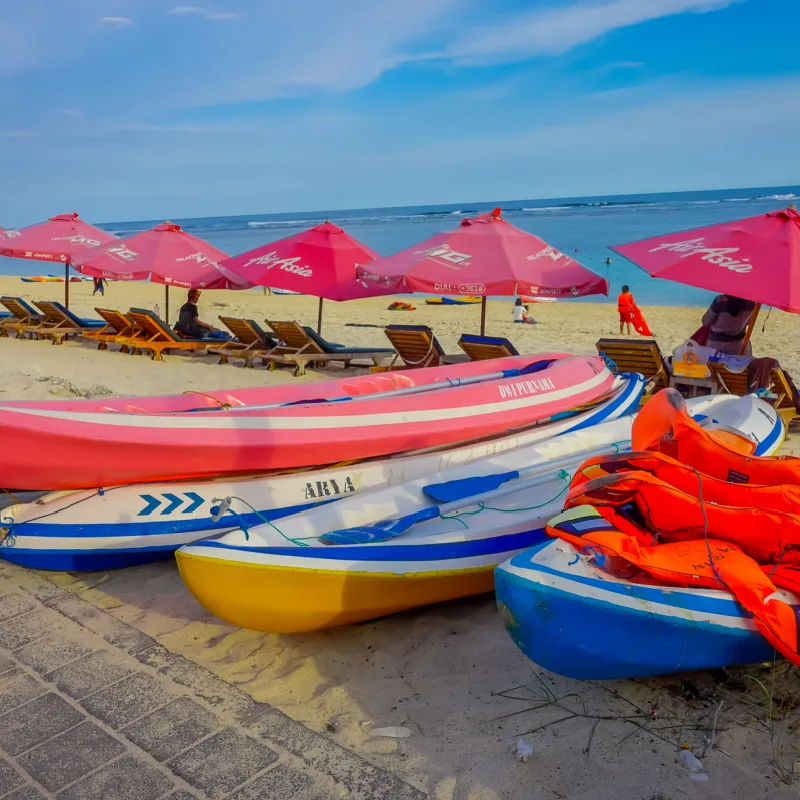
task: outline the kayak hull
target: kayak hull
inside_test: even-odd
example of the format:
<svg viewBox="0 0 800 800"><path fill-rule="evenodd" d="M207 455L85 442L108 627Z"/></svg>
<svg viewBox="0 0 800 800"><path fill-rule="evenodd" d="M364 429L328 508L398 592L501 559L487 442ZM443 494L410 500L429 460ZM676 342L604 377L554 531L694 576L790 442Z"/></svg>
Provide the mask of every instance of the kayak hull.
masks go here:
<svg viewBox="0 0 800 800"><path fill-rule="evenodd" d="M607 574L593 566L567 542L550 540L512 558L495 570L495 590L500 615L515 644L536 664L563 676L584 680L608 680L638 678L772 660L775 651L756 630L753 622L728 592L631 583Z"/></svg>
<svg viewBox="0 0 800 800"><path fill-rule="evenodd" d="M503 370L512 371L509 376L407 394L379 392L364 399L286 405L265 409L219 410L202 413L129 413L89 412L57 406L9 405L0 406L0 438L14 458L0 461L0 485L28 489L73 489L230 475L239 475L365 459L472 440L525 426L600 398L612 389L614 378L597 357L561 357L534 374L522 375L515 371L535 363L548 363L548 357L527 356L481 362L483 375L494 375Z"/></svg>

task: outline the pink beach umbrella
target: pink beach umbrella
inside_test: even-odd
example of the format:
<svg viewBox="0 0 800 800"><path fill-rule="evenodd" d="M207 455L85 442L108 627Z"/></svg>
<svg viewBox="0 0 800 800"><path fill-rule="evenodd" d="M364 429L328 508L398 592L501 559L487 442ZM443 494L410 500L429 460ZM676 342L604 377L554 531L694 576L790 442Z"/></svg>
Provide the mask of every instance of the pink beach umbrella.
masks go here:
<svg viewBox="0 0 800 800"><path fill-rule="evenodd" d="M800 213L791 206L785 209L730 222L658 236L621 245L615 245L610 248L655 277L751 300L757 304L742 348L747 346L760 306L764 304L795 313L800 313Z"/></svg>
<svg viewBox="0 0 800 800"><path fill-rule="evenodd" d="M321 332L323 300L344 301L394 293L393 289L380 286L366 286L356 278L356 267L378 258L377 254L336 225L328 221L300 233L265 245L225 260L222 264L252 284L315 296L319 297L318 332Z"/></svg>
<svg viewBox="0 0 800 800"><path fill-rule="evenodd" d="M123 281L149 280L166 286L167 320L168 322L169 286L204 289L245 289L252 284L219 264L229 256L205 241L185 232L176 224L165 222L151 229L114 243L94 252L84 252L72 258L73 267L83 274Z"/></svg>
<svg viewBox="0 0 800 800"><path fill-rule="evenodd" d="M365 286L384 286L396 291L418 291L449 295L477 295L483 297L481 316L481 335L485 332L486 297L493 295L511 296L522 294L547 297L573 297L597 294L608 295L608 281L538 238L512 225L501 217L501 208L490 213L464 219L456 230L438 234L417 245L359 268L358 273Z"/></svg>
<svg viewBox="0 0 800 800"><path fill-rule="evenodd" d="M72 257L77 253L97 250L107 244L117 241L117 237L81 220L77 213L57 215L44 222L13 230L3 230L0 234L0 255L23 259L65 263L65 305L69 307L69 267Z"/></svg>

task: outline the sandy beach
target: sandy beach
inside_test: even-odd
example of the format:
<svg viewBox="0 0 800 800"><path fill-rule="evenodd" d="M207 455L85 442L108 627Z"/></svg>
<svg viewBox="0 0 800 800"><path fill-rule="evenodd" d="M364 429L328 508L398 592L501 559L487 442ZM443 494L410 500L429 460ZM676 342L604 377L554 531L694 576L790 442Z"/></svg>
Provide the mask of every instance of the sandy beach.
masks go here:
<svg viewBox="0 0 800 800"><path fill-rule="evenodd" d="M781 665L747 670L770 690L773 706L757 683L733 671L731 681L700 675L598 684L566 680L536 667L519 652L505 632L491 597L478 597L323 633L280 636L241 630L210 616L185 590L172 561L114 572L87 575L51 574L47 578L154 638L157 642L359 754L439 800L678 800L686 797L781 800L799 796L795 776L798 715L791 700L800 690L797 673ZM288 370L243 369L240 364L218 365L212 356L166 356L163 364L115 352L97 352L90 342L73 341L56 348L47 341L0 340L0 399L46 399L84 396L164 394L327 378L345 374L341 369L311 370L299 380ZM539 325L513 325L510 301L488 303L487 334L508 337L521 352L562 351L593 354L598 337L619 335L614 304L561 302L530 307ZM382 330L387 323L430 324L447 352L457 352L456 342L461 332L479 332L480 306L430 307L415 299L415 313L386 311L390 297L339 304L326 302L322 333L330 341L359 346L389 346ZM214 323L218 314L316 324L317 299L300 296L265 296L260 291L208 292L200 300L201 319ZM111 283L104 298L91 298L91 283L71 284L71 309L82 316L94 316L93 308L164 307L163 286ZM773 356L800 378L800 318L773 311L762 333L763 313L753 338L754 354ZM702 308L642 307L663 351L668 353L699 326ZM32 299L63 299L64 284L24 284L17 278L1 277L0 293ZM696 783L676 760L677 746L686 743L703 759L709 781ZM412 734L404 739L370 737L369 727L406 726ZM511 751L521 736L535 748L528 762L519 762ZM184 293L172 289L169 317L174 321ZM799 453L796 437L787 442L785 453ZM716 749L706 748L716 718Z"/></svg>

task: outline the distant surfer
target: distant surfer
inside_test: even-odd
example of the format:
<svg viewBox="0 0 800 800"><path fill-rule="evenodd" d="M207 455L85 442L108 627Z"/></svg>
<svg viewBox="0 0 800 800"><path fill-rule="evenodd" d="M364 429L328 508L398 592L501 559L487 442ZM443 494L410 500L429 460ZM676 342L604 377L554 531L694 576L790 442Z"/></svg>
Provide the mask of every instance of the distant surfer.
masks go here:
<svg viewBox="0 0 800 800"><path fill-rule="evenodd" d="M606 266L607 265L609 265L612 263L612 259L609 257L607 257L605 261Z"/></svg>

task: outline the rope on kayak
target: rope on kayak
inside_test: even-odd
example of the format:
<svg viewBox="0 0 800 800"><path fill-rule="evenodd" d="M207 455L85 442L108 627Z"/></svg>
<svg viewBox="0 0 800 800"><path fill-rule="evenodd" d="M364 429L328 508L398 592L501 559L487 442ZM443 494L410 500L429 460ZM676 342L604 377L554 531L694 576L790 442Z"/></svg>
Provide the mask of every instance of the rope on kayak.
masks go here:
<svg viewBox="0 0 800 800"><path fill-rule="evenodd" d="M220 410L228 410L233 406L229 403L227 403L211 395L195 390L186 390L181 393L184 394L194 394L202 396L212 400L220 405Z"/></svg>
<svg viewBox="0 0 800 800"><path fill-rule="evenodd" d="M278 533L283 538L296 546L303 547L310 546L304 543L302 539L295 539L285 534L270 520L266 517L247 501L240 497L231 495L230 499L239 501L251 509L251 510L262 522L270 527ZM245 540L249 542L249 528L241 515L231 507L226 510L233 515L237 520L245 536ZM310 538L318 538L316 537L307 537Z"/></svg>
<svg viewBox="0 0 800 800"><path fill-rule="evenodd" d="M0 487L0 491L1 490L11 498L14 503L15 504L19 505L20 501L16 498L14 494L7 489Z"/></svg>

